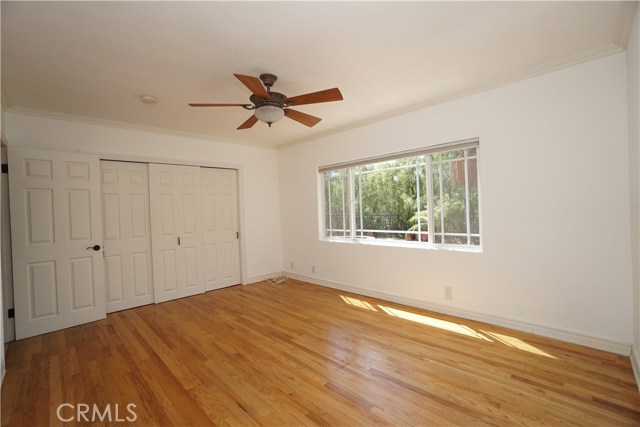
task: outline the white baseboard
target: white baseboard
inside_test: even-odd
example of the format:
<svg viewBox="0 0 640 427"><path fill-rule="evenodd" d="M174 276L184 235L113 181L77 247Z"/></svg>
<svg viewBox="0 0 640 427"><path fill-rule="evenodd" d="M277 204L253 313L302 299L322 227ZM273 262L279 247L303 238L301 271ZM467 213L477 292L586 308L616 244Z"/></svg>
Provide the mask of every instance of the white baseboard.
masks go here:
<svg viewBox="0 0 640 427"><path fill-rule="evenodd" d="M243 285L247 285L267 280L273 278L281 276L283 273L282 271L278 271L273 273L262 275L257 276L253 276L248 278L242 282Z"/></svg>
<svg viewBox="0 0 640 427"><path fill-rule="evenodd" d="M604 338L585 335L579 332L524 322L518 320L495 315L442 305L437 303L411 298L400 295L351 286L346 284L291 272L285 271L284 274L291 278L315 284L397 303L476 321L482 322L543 336L613 353L627 356L631 355L631 344L612 341Z"/></svg>
<svg viewBox="0 0 640 427"><path fill-rule="evenodd" d="M639 351L637 346L633 345L632 347L632 351L630 357L631 363L635 377L637 386L640 392L640 356Z"/></svg>

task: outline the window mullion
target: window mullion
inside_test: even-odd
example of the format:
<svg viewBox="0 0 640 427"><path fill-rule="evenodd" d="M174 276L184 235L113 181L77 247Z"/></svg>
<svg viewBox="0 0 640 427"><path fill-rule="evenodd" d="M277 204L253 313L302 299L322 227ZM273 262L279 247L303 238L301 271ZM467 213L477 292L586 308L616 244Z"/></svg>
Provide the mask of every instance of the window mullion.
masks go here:
<svg viewBox="0 0 640 427"><path fill-rule="evenodd" d="M359 202L360 210L360 219L361 233L360 238L364 237L364 221L363 208L362 187L362 173L358 173L358 184L359 182L358 189Z"/></svg>
<svg viewBox="0 0 640 427"><path fill-rule="evenodd" d="M435 226L434 228L433 197L433 190L432 167L431 156L426 154L425 158L426 180L427 199L428 219L427 230L428 228L428 241L435 244L435 238L434 234Z"/></svg>
<svg viewBox="0 0 640 427"><path fill-rule="evenodd" d="M468 245L471 244L470 225L471 227L470 220L470 210L469 191L469 187L468 164L468 150L464 150L464 163L465 185L465 204L466 220L467 242Z"/></svg>
<svg viewBox="0 0 640 427"><path fill-rule="evenodd" d="M329 201L328 202L329 231L329 236L333 236L332 215L333 213L331 203L332 194L331 187L331 178L327 179L325 179L325 192L329 192L328 193L328 198L325 194L325 200ZM328 191L327 191L327 184L329 188Z"/></svg>
<svg viewBox="0 0 640 427"><path fill-rule="evenodd" d="M417 224L417 232L416 236L418 242L421 242L421 232L422 224L421 226L420 203L420 184L419 169L419 165L417 162L415 166L416 190L416 206L417 212L416 210Z"/></svg>
<svg viewBox="0 0 640 427"><path fill-rule="evenodd" d="M349 169L349 193L350 213L349 211L350 217L350 235L349 237L353 238L357 238L356 225L356 217L355 206L356 208L355 199L355 188L354 171L353 167Z"/></svg>
<svg viewBox="0 0 640 427"><path fill-rule="evenodd" d="M345 236L345 232L346 214L345 216L346 208L346 202L345 179L344 175L341 176L342 190L342 233L343 237Z"/></svg>
<svg viewBox="0 0 640 427"><path fill-rule="evenodd" d="M443 179L442 162L441 156L438 161L438 168L439 173L438 177L439 191L440 213L441 237L441 243L444 244L445 242L444 211L443 207L444 201Z"/></svg>

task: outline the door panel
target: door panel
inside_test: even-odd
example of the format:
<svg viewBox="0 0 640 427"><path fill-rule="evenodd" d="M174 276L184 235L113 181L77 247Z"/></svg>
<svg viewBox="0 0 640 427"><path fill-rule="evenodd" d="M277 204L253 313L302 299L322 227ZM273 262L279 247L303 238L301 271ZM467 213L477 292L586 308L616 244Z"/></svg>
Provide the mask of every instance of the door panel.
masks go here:
<svg viewBox="0 0 640 427"><path fill-rule="evenodd" d="M189 288L196 286L198 286L198 270L199 268L197 260L197 248L193 247L185 248L184 251L186 271L186 287Z"/></svg>
<svg viewBox="0 0 640 427"><path fill-rule="evenodd" d="M201 171L202 181L202 205L204 229L203 234L206 264L206 290L212 290L240 283L240 275L238 230L237 171L225 169L207 168L202 167Z"/></svg>
<svg viewBox="0 0 640 427"><path fill-rule="evenodd" d="M29 299L32 305L33 314L32 315L34 319L38 319L58 315L58 290L55 266L55 261L46 261L42 262L32 263L28 264L29 272L29 278L28 276L30 294Z"/></svg>
<svg viewBox="0 0 640 427"><path fill-rule="evenodd" d="M192 235L196 233L195 226L195 217L196 213L194 209L194 194L182 194L183 225L182 236L187 235Z"/></svg>
<svg viewBox="0 0 640 427"><path fill-rule="evenodd" d="M160 283L164 285L160 287L164 291L159 294L175 291L177 290L177 284L176 263L175 250L171 249L167 250L161 251L161 259L162 263L160 267L161 274L160 275Z"/></svg>
<svg viewBox="0 0 640 427"><path fill-rule="evenodd" d="M90 196L89 190L79 189L77 190L68 190L67 194L69 206L69 240L91 240L91 219Z"/></svg>
<svg viewBox="0 0 640 427"><path fill-rule="evenodd" d="M70 260L72 296L73 296L71 310L76 311L85 308L94 306L95 300L94 302L93 288L85 286L85 283L90 282L93 275L93 265L91 257L83 257Z"/></svg>
<svg viewBox="0 0 640 427"><path fill-rule="evenodd" d="M122 257L119 255L114 255L112 256L105 256L105 274L107 289L107 304L124 300L124 292L122 276Z"/></svg>
<svg viewBox="0 0 640 427"><path fill-rule="evenodd" d="M141 297L149 295L152 295L153 289L151 285L150 278L151 265L150 254L147 252L142 252L138 253L132 253L133 267L134 293L135 297Z"/></svg>
<svg viewBox="0 0 640 427"><path fill-rule="evenodd" d="M232 242L225 242L223 245L223 254L224 264L223 277L225 281L226 281L236 278L237 266L238 253L237 246Z"/></svg>
<svg viewBox="0 0 640 427"><path fill-rule="evenodd" d="M143 194L130 194L131 218L131 237L136 238L143 238L149 241L150 225L150 221L148 207L149 198L148 193Z"/></svg>
<svg viewBox="0 0 640 427"><path fill-rule="evenodd" d="M204 246L204 251L205 257L204 258L205 266L205 279L207 290L212 290L208 287L214 286L218 280L217 257L217 245L213 244L209 244Z"/></svg>
<svg viewBox="0 0 640 427"><path fill-rule="evenodd" d="M26 197L28 205L26 215L26 219L28 230L28 241L29 245L43 243L54 243L54 225L53 188L45 189L26 189Z"/></svg>
<svg viewBox="0 0 640 427"><path fill-rule="evenodd" d="M199 167L157 164L149 164L151 208L153 213L151 217L153 271L156 303L192 295L204 292L204 271L202 235L202 205Z"/></svg>
<svg viewBox="0 0 640 427"><path fill-rule="evenodd" d="M104 269L102 251L93 251L93 244L102 245L102 234L100 200L99 162L97 156L52 151L9 148L12 250L13 260L16 337L20 339L100 319L105 317Z"/></svg>
<svg viewBox="0 0 640 427"><path fill-rule="evenodd" d="M103 220L103 235L106 242L107 239L116 240L120 238L120 219L119 194L102 194Z"/></svg>
<svg viewBox="0 0 640 427"><path fill-rule="evenodd" d="M153 303L154 299L151 278L151 243L148 174L148 165L143 163L108 161L101 161L103 226L105 239L104 251L105 255L107 300L107 313Z"/></svg>

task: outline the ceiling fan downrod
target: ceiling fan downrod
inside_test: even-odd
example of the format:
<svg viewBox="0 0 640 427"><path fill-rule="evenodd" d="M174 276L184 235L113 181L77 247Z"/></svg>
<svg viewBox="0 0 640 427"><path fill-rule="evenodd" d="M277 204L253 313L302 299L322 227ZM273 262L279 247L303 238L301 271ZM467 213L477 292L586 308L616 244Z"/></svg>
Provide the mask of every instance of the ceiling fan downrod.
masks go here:
<svg viewBox="0 0 640 427"><path fill-rule="evenodd" d="M263 83L266 88L268 93L271 93L271 88L277 79L278 79L276 75L268 73L264 73L259 76L260 79Z"/></svg>

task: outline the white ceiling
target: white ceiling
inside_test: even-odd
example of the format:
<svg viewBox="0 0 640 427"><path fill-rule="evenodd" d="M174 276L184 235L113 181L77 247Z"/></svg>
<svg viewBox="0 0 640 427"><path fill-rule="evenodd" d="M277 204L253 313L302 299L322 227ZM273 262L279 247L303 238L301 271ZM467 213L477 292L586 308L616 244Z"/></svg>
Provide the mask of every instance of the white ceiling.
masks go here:
<svg viewBox="0 0 640 427"><path fill-rule="evenodd" d="M634 3L624 2L171 2L2 2L2 90L5 109L190 134L222 141L272 147L297 143L580 61L622 50L629 31ZM311 129L286 118L269 128L261 122L248 130L235 130L251 113L240 108L190 108L188 102L248 103L249 92L231 73L258 75L266 71L279 75L273 90L292 96L338 86L345 101L297 107L300 111L324 118L320 124ZM158 97L159 103L153 107L140 102L139 97L145 93Z"/></svg>

